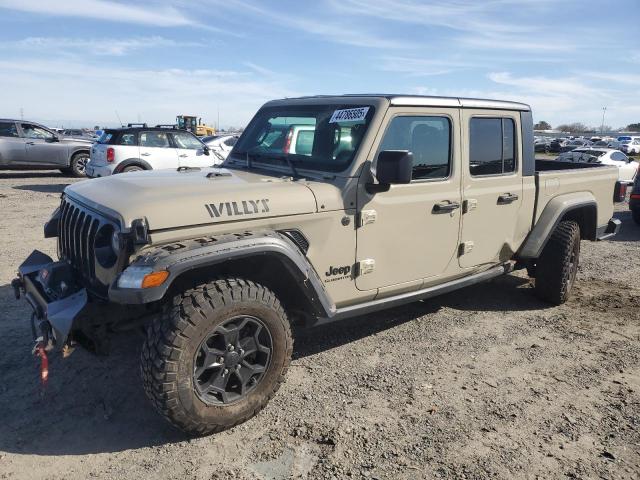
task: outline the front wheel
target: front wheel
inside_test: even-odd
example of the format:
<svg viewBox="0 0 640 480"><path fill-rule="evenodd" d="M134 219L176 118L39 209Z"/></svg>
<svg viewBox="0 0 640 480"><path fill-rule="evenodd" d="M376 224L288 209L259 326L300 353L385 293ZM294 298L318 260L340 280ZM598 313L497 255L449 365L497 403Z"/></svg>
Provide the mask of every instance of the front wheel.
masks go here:
<svg viewBox="0 0 640 480"><path fill-rule="evenodd" d="M191 435L206 435L224 430L247 420L257 414L268 402L282 383L291 358L293 342L289 323L283 308L273 292L261 285L242 279L223 279L201 285L175 296L172 303L165 308L162 314L149 325L146 339L143 345L141 363L145 392L158 411L174 425Z"/></svg>
<svg viewBox="0 0 640 480"><path fill-rule="evenodd" d="M535 293L540 299L556 305L564 304L569 296L575 280L578 268L580 248L580 227L575 221L563 221L557 226L536 262L535 273Z"/></svg>

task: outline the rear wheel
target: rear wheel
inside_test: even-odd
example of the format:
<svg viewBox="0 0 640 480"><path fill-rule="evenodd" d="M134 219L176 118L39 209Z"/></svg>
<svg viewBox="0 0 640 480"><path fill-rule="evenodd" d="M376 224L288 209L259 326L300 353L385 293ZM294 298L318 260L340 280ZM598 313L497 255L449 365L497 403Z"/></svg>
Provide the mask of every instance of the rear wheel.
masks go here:
<svg viewBox="0 0 640 480"><path fill-rule="evenodd" d="M123 173L139 171L143 171L144 169L141 167L140 166L132 165L133 166L129 166L123 169Z"/></svg>
<svg viewBox="0 0 640 480"><path fill-rule="evenodd" d="M86 166L89 161L90 157L88 153L81 152L74 155L71 160L69 167L61 170L64 174L73 176L74 177L86 177Z"/></svg>
<svg viewBox="0 0 640 480"><path fill-rule="evenodd" d="M535 293L540 299L556 305L562 304L568 299L576 277L579 262L580 244L580 229L577 223L572 221L563 221L556 227L535 266Z"/></svg>
<svg viewBox="0 0 640 480"><path fill-rule="evenodd" d="M276 392L283 380L290 361L293 343L289 323L283 308L274 294L264 286L240 279L214 281L188 290L174 297L172 305L168 306L162 315L151 323L143 346L141 364L145 391L157 410L174 425L191 435L205 435L224 430L247 420L259 412Z"/></svg>

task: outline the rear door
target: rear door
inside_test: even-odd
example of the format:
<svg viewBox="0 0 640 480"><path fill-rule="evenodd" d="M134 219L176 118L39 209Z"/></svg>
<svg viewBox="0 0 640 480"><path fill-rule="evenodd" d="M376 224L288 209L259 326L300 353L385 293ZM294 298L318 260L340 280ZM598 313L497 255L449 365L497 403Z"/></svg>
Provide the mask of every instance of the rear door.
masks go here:
<svg viewBox="0 0 640 480"><path fill-rule="evenodd" d="M179 164L178 154L170 141L168 132L164 131L141 131L139 134L139 150L140 158L149 164L154 169L160 169L177 168Z"/></svg>
<svg viewBox="0 0 640 480"><path fill-rule="evenodd" d="M210 155L205 154L205 145L191 133L184 131L174 131L170 133L172 138L178 158L179 166L192 167L208 167L214 165L214 158Z"/></svg>
<svg viewBox="0 0 640 480"><path fill-rule="evenodd" d="M26 139L20 136L15 122L9 121L0 122L0 166L17 165L25 163L26 147L25 145Z"/></svg>
<svg viewBox="0 0 640 480"><path fill-rule="evenodd" d="M462 124L464 132L463 145L463 212L459 264L463 268L495 263L510 259L522 240L518 232L518 218L522 202L523 191L520 165L521 151L518 132L520 132L520 112L494 111L486 111L470 109L463 109Z"/></svg>
<svg viewBox="0 0 640 480"><path fill-rule="evenodd" d="M27 164L37 166L56 166L65 167L69 165L68 152L68 147L66 143L59 141L59 137L53 132L37 124L21 123L22 134L26 139L25 146L26 144L25 159Z"/></svg>

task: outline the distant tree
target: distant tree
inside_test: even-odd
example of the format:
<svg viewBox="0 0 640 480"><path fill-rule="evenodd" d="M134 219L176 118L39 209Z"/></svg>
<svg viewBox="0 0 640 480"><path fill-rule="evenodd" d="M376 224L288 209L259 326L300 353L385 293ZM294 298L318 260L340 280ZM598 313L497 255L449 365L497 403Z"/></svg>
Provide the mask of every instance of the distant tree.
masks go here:
<svg viewBox="0 0 640 480"><path fill-rule="evenodd" d="M640 132L640 123L632 123L634 124L629 124L626 128L627 130L635 132Z"/></svg>
<svg viewBox="0 0 640 480"><path fill-rule="evenodd" d="M595 129L589 127L584 124L579 122L574 123L557 125L557 129L564 132L577 133L585 133L594 131Z"/></svg>
<svg viewBox="0 0 640 480"><path fill-rule="evenodd" d="M534 125L534 130L550 130L553 128L552 127L548 122L544 121L540 121Z"/></svg>

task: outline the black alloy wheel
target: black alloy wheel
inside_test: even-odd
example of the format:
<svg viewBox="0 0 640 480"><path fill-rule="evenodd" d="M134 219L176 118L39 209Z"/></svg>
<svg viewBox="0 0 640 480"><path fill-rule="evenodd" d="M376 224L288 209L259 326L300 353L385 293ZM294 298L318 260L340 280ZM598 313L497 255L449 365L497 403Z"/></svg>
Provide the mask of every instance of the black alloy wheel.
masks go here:
<svg viewBox="0 0 640 480"><path fill-rule="evenodd" d="M205 338L196 352L194 360L193 385L196 393L203 402L209 405L227 405L237 402L253 390L261 381L270 363L273 343L269 332L261 320L253 316L241 315L230 319L217 327Z"/></svg>

